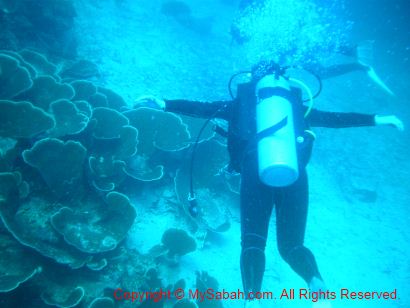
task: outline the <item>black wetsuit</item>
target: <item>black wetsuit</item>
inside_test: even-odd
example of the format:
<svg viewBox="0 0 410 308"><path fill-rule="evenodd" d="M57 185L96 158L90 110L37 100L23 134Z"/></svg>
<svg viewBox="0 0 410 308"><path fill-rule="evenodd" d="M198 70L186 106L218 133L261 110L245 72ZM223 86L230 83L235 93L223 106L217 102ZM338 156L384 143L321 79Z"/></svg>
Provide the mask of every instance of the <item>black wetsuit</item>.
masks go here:
<svg viewBox="0 0 410 308"><path fill-rule="evenodd" d="M229 124L228 141L228 150L231 157L231 168L241 173L240 204L241 220L241 268L244 291L260 292L265 266L265 257L264 253L271 213L275 204L277 237L278 248L281 256L308 284L313 276L321 278L315 259L311 251L304 246L304 237L307 217L308 203L308 180L305 167L308 162L314 139L312 135L307 132L310 126L338 128L375 125L374 116L354 113L325 112L313 109L305 119L304 114L306 107L301 104L300 90L293 88L290 97L293 105L295 132L303 142L297 143L299 166L299 176L296 182L286 187L270 187L261 182L258 175L258 163L255 139L256 134L255 119L255 107L247 109L244 113L241 108L254 104L256 99L253 93L251 84L244 84L238 88L238 98L233 101L218 101L211 103L183 100L166 100L166 111L204 118L212 117L227 120Z"/></svg>

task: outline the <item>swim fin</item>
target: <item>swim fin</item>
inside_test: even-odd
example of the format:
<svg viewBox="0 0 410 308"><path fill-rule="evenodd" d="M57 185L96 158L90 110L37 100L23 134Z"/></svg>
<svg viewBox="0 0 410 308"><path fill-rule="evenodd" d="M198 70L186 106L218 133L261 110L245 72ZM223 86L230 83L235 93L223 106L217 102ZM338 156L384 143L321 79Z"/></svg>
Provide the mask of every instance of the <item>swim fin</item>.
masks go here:
<svg viewBox="0 0 410 308"><path fill-rule="evenodd" d="M384 83L376 73L372 67L368 67L367 74L375 83L390 95L393 96L395 96L394 92Z"/></svg>
<svg viewBox="0 0 410 308"><path fill-rule="evenodd" d="M370 40L361 42L356 48L357 54L357 59L360 64L367 68L367 74L369 78L390 95L395 96L394 92L384 83L376 73L372 66L373 64L373 51L374 41Z"/></svg>
<svg viewBox="0 0 410 308"><path fill-rule="evenodd" d="M371 67L373 65L374 55L374 41L372 40L367 40L359 43L356 47L356 54L358 62L362 65Z"/></svg>

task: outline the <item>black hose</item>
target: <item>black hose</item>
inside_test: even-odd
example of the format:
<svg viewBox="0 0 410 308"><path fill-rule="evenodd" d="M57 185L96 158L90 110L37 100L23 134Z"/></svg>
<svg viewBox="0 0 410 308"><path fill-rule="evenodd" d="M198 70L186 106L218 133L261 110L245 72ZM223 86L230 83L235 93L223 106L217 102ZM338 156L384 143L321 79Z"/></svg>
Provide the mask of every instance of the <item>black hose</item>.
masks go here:
<svg viewBox="0 0 410 308"><path fill-rule="evenodd" d="M233 96L231 85L232 85L232 81L239 75L244 74L248 74L252 72L250 71L240 71L240 72L233 74L229 80L228 85L228 90L230 95L233 100L234 98L234 94Z"/></svg>
<svg viewBox="0 0 410 308"><path fill-rule="evenodd" d="M192 149L190 164L190 193L188 199L190 205L189 208L189 212L191 216L196 217L197 216L199 212L197 207L197 203L194 191L193 174L195 157L196 155L196 151L199 143L200 137L208 124L221 110L227 106L227 103L219 108L205 121L200 130L198 134Z"/></svg>

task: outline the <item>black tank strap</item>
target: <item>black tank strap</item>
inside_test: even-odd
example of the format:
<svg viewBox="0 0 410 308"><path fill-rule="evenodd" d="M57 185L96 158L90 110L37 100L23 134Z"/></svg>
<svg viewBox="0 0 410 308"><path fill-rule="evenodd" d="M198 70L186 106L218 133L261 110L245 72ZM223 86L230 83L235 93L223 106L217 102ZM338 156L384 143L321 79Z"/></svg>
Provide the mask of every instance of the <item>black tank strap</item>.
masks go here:
<svg viewBox="0 0 410 308"><path fill-rule="evenodd" d="M287 125L288 121L288 117L286 117L274 125L262 131L255 135L255 138L254 138L248 142L244 151L244 153L241 160L241 166L243 161L243 160L249 152L253 151L256 147L258 142L262 139L273 134L279 130Z"/></svg>
<svg viewBox="0 0 410 308"><path fill-rule="evenodd" d="M257 94L260 100L266 99L273 96L277 96L282 97L287 100L291 102L295 101L294 100L294 94L290 91L281 87L267 87L259 89L258 94ZM256 102L259 103L259 102L260 101Z"/></svg>
<svg viewBox="0 0 410 308"><path fill-rule="evenodd" d="M258 142L262 139L271 135L275 133L279 130L287 125L288 121L288 117L287 116L274 125L262 131L257 134L254 142Z"/></svg>

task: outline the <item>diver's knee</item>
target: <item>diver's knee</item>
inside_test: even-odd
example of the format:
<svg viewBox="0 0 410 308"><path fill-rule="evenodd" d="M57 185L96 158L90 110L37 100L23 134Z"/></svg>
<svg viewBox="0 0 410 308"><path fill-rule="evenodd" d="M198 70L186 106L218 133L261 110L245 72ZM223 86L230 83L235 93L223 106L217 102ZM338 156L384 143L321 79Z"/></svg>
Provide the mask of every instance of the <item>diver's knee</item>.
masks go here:
<svg viewBox="0 0 410 308"><path fill-rule="evenodd" d="M266 237L260 235L256 233L246 233L242 235L241 241L241 245L243 250L248 248L251 247L255 247L264 251L266 244Z"/></svg>
<svg viewBox="0 0 410 308"><path fill-rule="evenodd" d="M300 245L298 246L292 246L278 245L278 249L279 253L283 260L287 262L287 263L291 263L295 255L299 255L304 249L305 251L305 247Z"/></svg>

